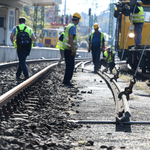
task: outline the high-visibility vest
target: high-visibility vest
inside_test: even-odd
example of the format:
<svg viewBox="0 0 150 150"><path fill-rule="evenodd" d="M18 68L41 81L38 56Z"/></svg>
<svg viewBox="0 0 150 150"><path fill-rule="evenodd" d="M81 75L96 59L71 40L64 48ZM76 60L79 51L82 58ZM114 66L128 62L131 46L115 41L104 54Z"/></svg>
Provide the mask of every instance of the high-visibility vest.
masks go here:
<svg viewBox="0 0 150 150"><path fill-rule="evenodd" d="M100 47L100 51L102 48L102 41L104 37L104 35L101 31L100 34L101 32L100 44L101 42ZM92 46L92 42L93 36L95 32L94 31L91 35L91 48Z"/></svg>
<svg viewBox="0 0 150 150"><path fill-rule="evenodd" d="M70 22L66 28L63 40L63 44L62 44L64 49L66 49L71 50L71 46L69 42L69 30L72 26L76 26L72 23L71 24ZM76 34L73 40L73 43L76 51L77 49L77 37Z"/></svg>
<svg viewBox="0 0 150 150"><path fill-rule="evenodd" d="M138 7L139 11L140 9L139 13L134 13L133 16L132 22L135 23L144 23L145 22L144 19L144 12L143 7L139 6Z"/></svg>
<svg viewBox="0 0 150 150"><path fill-rule="evenodd" d="M33 30L28 27L25 29L25 32L27 32L27 34L28 32L30 39L33 33ZM15 37L14 46L16 50L17 48L17 43L16 42L18 31L17 26L16 29ZM22 23L23 24L20 24L18 25L20 30L24 30L24 28L26 25ZM31 49L33 47L33 43L31 43Z"/></svg>
<svg viewBox="0 0 150 150"><path fill-rule="evenodd" d="M56 47L57 48L61 50L63 50L65 49L61 46L63 45L63 41L58 40ZM65 33L66 32L62 32L60 36L63 34L63 38Z"/></svg>
<svg viewBox="0 0 150 150"><path fill-rule="evenodd" d="M105 50L104 55L106 58L107 58L108 58L108 61L107 59L107 63L110 63L112 60L111 54L110 53L109 59L108 57L108 52L106 51ZM114 52L112 52L112 55L114 55Z"/></svg>

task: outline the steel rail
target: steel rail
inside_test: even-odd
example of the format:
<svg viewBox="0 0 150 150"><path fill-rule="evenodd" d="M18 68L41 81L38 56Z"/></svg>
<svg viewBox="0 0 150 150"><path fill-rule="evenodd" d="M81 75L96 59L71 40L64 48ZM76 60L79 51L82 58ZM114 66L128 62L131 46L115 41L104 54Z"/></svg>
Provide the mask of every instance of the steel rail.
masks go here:
<svg viewBox="0 0 150 150"><path fill-rule="evenodd" d="M83 72L85 64L91 63L91 61L87 61L83 62L81 66L82 72Z"/></svg>
<svg viewBox="0 0 150 150"><path fill-rule="evenodd" d="M88 124L120 124L120 122L116 121L112 121L106 120L107 121L95 120L69 120L67 121L75 123ZM126 125L137 124L150 124L150 121L125 121L123 122L122 123L122 124Z"/></svg>
<svg viewBox="0 0 150 150"><path fill-rule="evenodd" d="M82 65L83 62L80 62L76 64L74 68L75 73L81 64Z"/></svg>
<svg viewBox="0 0 150 150"><path fill-rule="evenodd" d="M130 120L131 114L129 106L125 95L123 94L121 98L122 99L118 98L118 96L121 91L121 90L117 83L114 79L110 79L112 78L107 74L101 71L98 71L97 74L103 78L109 86L111 90L114 97L116 109L115 108L116 112L115 113L116 121L104 121L88 120L79 120L77 121L73 120L69 120L67 121L78 123L87 123L98 124L98 123L105 124L103 123L112 124L118 123L123 124L125 122L129 122ZM90 62L86 61L88 62L83 62L82 65L81 69L83 69L84 70L84 65ZM85 69L85 71L86 70L88 69ZM90 71L89 69L88 71Z"/></svg>
<svg viewBox="0 0 150 150"><path fill-rule="evenodd" d="M27 65L29 63L42 62L56 61L59 61L59 58L45 59L41 59L43 58L39 59L27 60L26 61ZM7 66L17 65L19 62L20 61L14 61L10 62L6 62L0 63L0 68ZM87 59L83 58L76 58L75 61L79 61L84 60L82 61L86 60L90 60L86 58Z"/></svg>
<svg viewBox="0 0 150 150"><path fill-rule="evenodd" d="M53 63L55 64L52 64L42 70L31 77L18 85L4 94L0 96L0 107L1 107L8 103L9 99L10 100L17 95L22 91L32 84L40 78L45 74L52 68L57 65L59 64L57 63Z"/></svg>
<svg viewBox="0 0 150 150"><path fill-rule="evenodd" d="M131 114L129 106L127 100L126 96L123 94L120 100L118 97L118 96L121 91L121 90L117 83L114 79L110 80L112 79L107 75L109 74L103 73L100 71L99 70L98 74L101 75L110 86L111 89L114 96L114 98L116 105L116 120L121 122L128 121L130 120Z"/></svg>
<svg viewBox="0 0 150 150"><path fill-rule="evenodd" d="M110 85L114 98L116 106L116 120L119 121L124 122L122 121L127 121L131 120L129 118L131 117L131 113L128 102L127 100L126 95L123 94L122 97L122 99L119 99L118 96L121 91L122 91L115 80L116 79L112 79L112 81L110 76L109 78L109 75L104 72L100 71L97 72L97 73L104 78L106 82ZM123 115L124 112L124 117ZM121 118L119 117L122 116Z"/></svg>
<svg viewBox="0 0 150 150"><path fill-rule="evenodd" d="M57 61L60 59L55 58L53 59L40 59L26 60L27 65L28 63L41 62L46 62L53 61ZM18 61L11 61L13 62L8 62L0 63L0 67L10 66L15 65L16 65L20 62Z"/></svg>

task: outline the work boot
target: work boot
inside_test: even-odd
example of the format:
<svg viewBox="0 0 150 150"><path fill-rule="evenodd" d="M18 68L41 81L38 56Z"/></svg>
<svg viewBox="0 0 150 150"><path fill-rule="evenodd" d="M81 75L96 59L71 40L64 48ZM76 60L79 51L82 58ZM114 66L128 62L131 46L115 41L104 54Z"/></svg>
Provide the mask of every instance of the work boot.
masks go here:
<svg viewBox="0 0 150 150"><path fill-rule="evenodd" d="M68 82L63 81L63 84L67 86L72 86L70 87L74 86L70 81Z"/></svg>
<svg viewBox="0 0 150 150"><path fill-rule="evenodd" d="M16 80L22 80L20 77L16 76Z"/></svg>
<svg viewBox="0 0 150 150"><path fill-rule="evenodd" d="M22 80L26 80L30 78L29 77L26 77Z"/></svg>

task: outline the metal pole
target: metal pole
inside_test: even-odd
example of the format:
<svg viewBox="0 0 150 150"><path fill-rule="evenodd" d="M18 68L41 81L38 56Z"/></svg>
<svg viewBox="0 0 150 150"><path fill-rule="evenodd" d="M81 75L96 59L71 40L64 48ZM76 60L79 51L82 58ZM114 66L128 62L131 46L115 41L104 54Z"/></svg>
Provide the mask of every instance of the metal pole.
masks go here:
<svg viewBox="0 0 150 150"><path fill-rule="evenodd" d="M100 120L68 120L68 122L70 122L82 124L119 124L121 123L116 121L112 121L106 120L107 121ZM123 126L124 125L127 124L125 125L136 124L150 124L150 121L124 121L126 122L121 122Z"/></svg>
<svg viewBox="0 0 150 150"><path fill-rule="evenodd" d="M136 76L138 69L139 66L142 60L142 58L144 54L148 41L150 37L150 32L149 34L146 42L141 56L137 67L135 72L134 77Z"/></svg>
<svg viewBox="0 0 150 150"><path fill-rule="evenodd" d="M66 11L66 0L65 0L64 9L64 17L63 24L65 24Z"/></svg>

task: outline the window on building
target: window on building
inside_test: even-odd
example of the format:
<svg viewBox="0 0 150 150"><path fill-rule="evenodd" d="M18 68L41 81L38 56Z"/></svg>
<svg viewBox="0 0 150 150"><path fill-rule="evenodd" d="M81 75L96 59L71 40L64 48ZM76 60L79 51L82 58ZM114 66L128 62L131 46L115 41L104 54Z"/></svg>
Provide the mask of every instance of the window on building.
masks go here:
<svg viewBox="0 0 150 150"><path fill-rule="evenodd" d="M13 16L9 16L9 30L11 31L14 26L14 17Z"/></svg>
<svg viewBox="0 0 150 150"><path fill-rule="evenodd" d="M4 26L4 17L0 17L0 28L3 28Z"/></svg>

